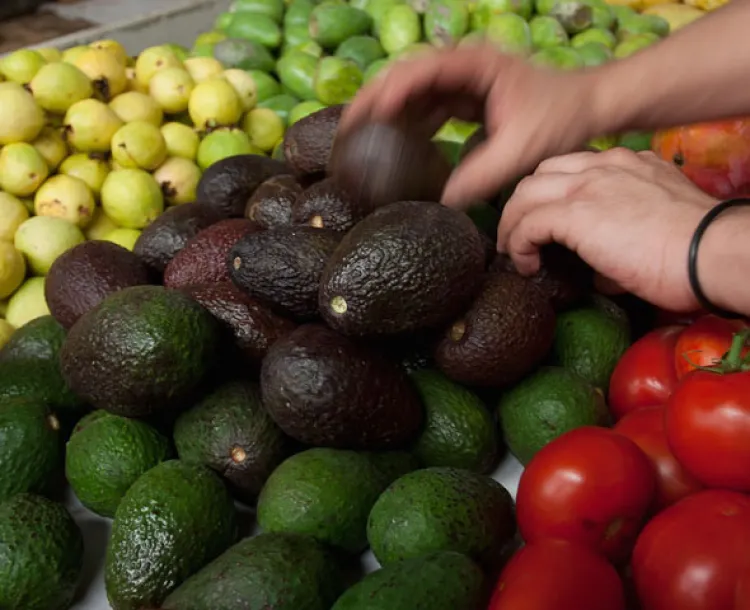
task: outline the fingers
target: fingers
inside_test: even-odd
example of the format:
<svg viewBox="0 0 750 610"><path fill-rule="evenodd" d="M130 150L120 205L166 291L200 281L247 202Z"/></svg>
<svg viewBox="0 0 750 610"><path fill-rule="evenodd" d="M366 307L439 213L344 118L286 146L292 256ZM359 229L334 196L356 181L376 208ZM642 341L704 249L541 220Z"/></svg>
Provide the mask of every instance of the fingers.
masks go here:
<svg viewBox="0 0 750 610"><path fill-rule="evenodd" d="M498 230L498 250L507 252L509 238L518 228L519 223L537 208L552 205L558 205L563 202L568 201L581 186L583 179L580 174L556 173L546 173L542 174L535 174L524 179L520 182L504 209Z"/></svg>
<svg viewBox="0 0 750 610"><path fill-rule="evenodd" d="M565 207L553 203L539 206L522 217L508 238L506 250L521 275L532 275L540 269L540 247L553 242L566 245L563 230L565 226L564 213Z"/></svg>
<svg viewBox="0 0 750 610"><path fill-rule="evenodd" d="M361 90L344 114L339 125L340 129L345 130L364 120L389 120L395 118L413 101L425 95L468 95L484 99L504 61L511 61L488 46L478 46L438 51L414 59L399 61L389 68L385 74Z"/></svg>

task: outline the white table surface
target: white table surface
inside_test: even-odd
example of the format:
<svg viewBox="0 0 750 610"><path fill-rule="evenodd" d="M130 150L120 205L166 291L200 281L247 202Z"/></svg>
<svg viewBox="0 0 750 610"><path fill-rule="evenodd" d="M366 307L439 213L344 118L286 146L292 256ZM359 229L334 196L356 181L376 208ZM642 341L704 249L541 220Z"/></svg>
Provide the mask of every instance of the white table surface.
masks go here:
<svg viewBox="0 0 750 610"><path fill-rule="evenodd" d="M69 489L68 494L67 505L72 515L83 531L85 551L84 571L79 600L72 606L72 610L110 610L105 593L103 577L103 567L105 551L110 529L110 520L98 516L83 507ZM491 476L500 482L515 496L522 467L512 456L507 456ZM368 572L376 569L378 564L369 550L363 557L363 564Z"/></svg>

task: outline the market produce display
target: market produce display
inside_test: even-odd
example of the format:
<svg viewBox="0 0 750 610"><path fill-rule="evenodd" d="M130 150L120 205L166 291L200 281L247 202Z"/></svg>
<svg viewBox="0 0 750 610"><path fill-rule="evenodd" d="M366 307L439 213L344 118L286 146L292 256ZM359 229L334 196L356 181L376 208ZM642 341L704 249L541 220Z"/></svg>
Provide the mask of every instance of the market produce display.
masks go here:
<svg viewBox="0 0 750 610"><path fill-rule="evenodd" d="M10 610L67 610L75 601L86 551L80 531L58 498L66 482L88 511L112 521L104 568L104 587L112 610L300 610L515 610L522 601L536 608L637 609L648 610L744 608L748 562L741 559L750 540L746 373L750 326L706 315L653 328L665 315L627 298L615 301L593 292L593 271L573 253L547 245L539 274L522 278L491 240L503 200L484 203L464 213L430 201L448 175L425 171L446 162L439 144L403 125L369 124L337 139L338 104L301 118L285 132L282 159L250 154L226 157L207 167L196 187L197 202L172 206L144 229L131 250L107 240L81 241L53 261L42 286L49 312L20 327L0 351L0 607ZM490 475L508 451L525 466L515 498ZM359 557L369 548L380 567L362 576ZM251 524L241 505L253 508Z"/></svg>
<svg viewBox="0 0 750 610"><path fill-rule="evenodd" d="M594 65L636 52L681 25L667 16L640 14L630 6L608 5L602 0L500 0L407 2L403 0L346 1L340 0L238 0L188 49L171 44L147 48L132 59L114 39L66 49L19 50L0 59L0 112L10 118L0 132L0 248L0 343L26 322L48 312L42 296L43 278L57 256L86 239L105 239L132 249L141 231L169 207L194 201L201 173L221 158L242 153L281 157L279 145L287 127L312 112L349 101L359 88L392 62L430 48L487 40L510 52L524 55L537 64L563 69ZM462 145L479 126L450 120L435 136L448 160L455 163ZM618 144L638 149L649 148L650 134L624 134L599 138L591 145L600 149ZM285 178L263 188L287 189Z"/></svg>

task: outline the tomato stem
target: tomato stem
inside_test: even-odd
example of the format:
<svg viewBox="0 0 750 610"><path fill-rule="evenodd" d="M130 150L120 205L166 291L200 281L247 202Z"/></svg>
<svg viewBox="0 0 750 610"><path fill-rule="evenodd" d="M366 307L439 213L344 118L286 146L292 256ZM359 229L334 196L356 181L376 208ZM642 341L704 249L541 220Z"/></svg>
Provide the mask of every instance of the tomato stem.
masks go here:
<svg viewBox="0 0 750 610"><path fill-rule="evenodd" d="M730 348L728 351L716 365L708 366L697 366L695 369L720 374L725 374L738 372L742 372L750 370L750 353L743 356L743 352L748 345L748 341L750 338L750 328L746 328L734 334Z"/></svg>

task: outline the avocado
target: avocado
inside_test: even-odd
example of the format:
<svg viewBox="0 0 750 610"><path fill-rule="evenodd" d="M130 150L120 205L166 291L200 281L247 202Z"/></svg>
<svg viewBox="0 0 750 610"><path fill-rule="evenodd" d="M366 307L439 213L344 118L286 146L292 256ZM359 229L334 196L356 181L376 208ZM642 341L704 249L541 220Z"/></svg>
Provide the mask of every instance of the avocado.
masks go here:
<svg viewBox="0 0 750 610"><path fill-rule="evenodd" d="M229 281L223 282L192 285L180 289L186 294L206 308L229 332L233 346L239 353L241 362L236 363L236 368L247 373L248 364L251 370L257 371L270 346L278 340L292 332L297 324L276 314L263 304L250 297ZM223 354L222 361L231 364L230 360L234 353Z"/></svg>
<svg viewBox="0 0 750 610"><path fill-rule="evenodd" d="M296 176L310 180L322 179L325 174L339 121L345 106L341 105L333 105L315 112L297 121L288 128L284 136L283 147L285 160Z"/></svg>
<svg viewBox="0 0 750 610"><path fill-rule="evenodd" d="M29 359L11 359L0 362L0 400L18 397L41 402L59 414L77 414L83 412L88 408L83 397L79 397L77 393L69 386L62 373L59 358L47 360L31 358Z"/></svg>
<svg viewBox="0 0 750 610"><path fill-rule="evenodd" d="M104 517L113 517L122 498L133 483L146 471L171 457L171 445L168 439L146 423L111 414L100 410L86 416L87 420L77 426L67 444L65 455L65 475L80 502L88 509Z"/></svg>
<svg viewBox="0 0 750 610"><path fill-rule="evenodd" d="M281 174L272 177L263 182L249 199L245 211L245 217L253 221L264 229L271 229L292 224L292 206L302 191L302 187L293 176Z"/></svg>
<svg viewBox="0 0 750 610"><path fill-rule="evenodd" d="M284 610L328 610L342 591L342 576L336 559L328 549L310 537L295 534L267 533L244 539L229 549L185 582L168 597L162 606L163 610Z"/></svg>
<svg viewBox="0 0 750 610"><path fill-rule="evenodd" d="M351 196L360 209L369 212L379 207L401 201L440 201L443 189L452 170L450 163L428 135L420 132L413 125L377 123L372 122L356 126L336 138L330 157L329 172L337 184Z"/></svg>
<svg viewBox="0 0 750 610"><path fill-rule="evenodd" d="M66 610L71 607L82 574L84 545L82 533L63 505L33 494L22 493L0 503L0 607L4 610Z"/></svg>
<svg viewBox="0 0 750 610"><path fill-rule="evenodd" d="M549 299L555 311L563 311L581 303L593 288L593 270L575 253L557 244L550 244L541 249L541 266L539 271L531 277L532 282L536 284ZM505 271L516 272L512 259L506 254L498 254L490 267L491 271Z"/></svg>
<svg viewBox="0 0 750 610"><path fill-rule="evenodd" d="M46 301L52 315L63 327L69 328L85 313L100 303L105 297L126 287L151 284L149 269L136 255L125 248L112 242L95 240L81 243L60 255L53 263L46 277L45 286Z"/></svg>
<svg viewBox="0 0 750 610"><path fill-rule="evenodd" d="M69 332L61 351L62 375L75 392L96 408L102 408L116 414L133 417L168 411L191 399L213 363L218 345L219 325L210 313L186 295L157 286L129 287L106 298L101 304L80 318Z"/></svg>
<svg viewBox="0 0 750 610"><path fill-rule="evenodd" d="M558 315L553 348L553 357L558 364L577 373L593 385L606 393L613 370L630 344L629 324L625 321L612 317L609 311L593 307L568 310Z"/></svg>
<svg viewBox="0 0 750 610"><path fill-rule="evenodd" d="M180 415L175 424L174 439L179 457L183 462L201 464L214 470L229 484L235 495L244 502L253 503L271 472L287 457L290 447L289 442L264 409L259 388L255 383L244 381L233 381L220 386L187 411Z"/></svg>
<svg viewBox="0 0 750 610"><path fill-rule="evenodd" d="M308 226L292 226L272 229L247 235L235 243L229 255L230 266L229 270L232 281L245 292L267 304L281 314L301 320L314 319L318 314L318 294L323 268L340 241L343 234L332 230L315 228Z"/></svg>
<svg viewBox="0 0 750 610"><path fill-rule="evenodd" d="M0 363L12 360L17 361L26 361L31 360L52 363L58 360L60 351L66 335L65 329L49 314L32 320L15 330L11 337L0 350Z"/></svg>
<svg viewBox="0 0 750 610"><path fill-rule="evenodd" d="M484 607L485 597L485 576L475 562L461 553L447 551L430 553L395 564L388 565L367 575L364 579L346 591L333 606L331 610L478 610Z"/></svg>
<svg viewBox="0 0 750 610"><path fill-rule="evenodd" d="M543 367L503 394L498 405L498 414L504 436L510 450L523 465L528 464L536 453L553 440L568 431L582 426L593 425L607 426L609 422L609 413L602 393L578 374L562 367Z"/></svg>
<svg viewBox="0 0 750 610"><path fill-rule="evenodd" d="M423 410L417 394L400 367L374 348L359 344L322 325L307 323L271 346L261 368L261 386L264 405L276 423L289 436L305 444L346 449L381 449L402 447L415 438L423 422Z"/></svg>
<svg viewBox="0 0 750 610"><path fill-rule="evenodd" d="M337 231L348 231L366 215L355 204L350 197L329 177L307 187L297 199L292 208L292 220L295 225L307 225L319 228L325 228Z"/></svg>
<svg viewBox="0 0 750 610"><path fill-rule="evenodd" d="M0 503L21 492L46 493L54 491L62 473L62 437L57 416L43 403L34 399L10 398L0 400Z"/></svg>
<svg viewBox="0 0 750 610"><path fill-rule="evenodd" d="M198 184L196 191L196 199L208 206L226 218L242 216L248 201L258 186L271 176L289 173L289 168L285 163L262 155L246 154L229 157L221 160L207 168Z"/></svg>
<svg viewBox="0 0 750 610"><path fill-rule="evenodd" d="M504 387L515 382L539 365L549 352L554 338L555 314L549 301L534 283L522 276L508 272L488 273L479 293L469 308L452 323L436 346L435 359L439 368L450 378L464 384L489 387Z"/></svg>
<svg viewBox="0 0 750 610"><path fill-rule="evenodd" d="M467 306L480 286L485 265L485 254L481 238L472 221L464 214L436 203L413 201L402 201L380 208L368 216L347 233L327 263L320 282L319 304L321 315L330 326L346 334L358 336L392 335L440 326L456 316Z"/></svg>
<svg viewBox="0 0 750 610"><path fill-rule="evenodd" d="M197 284L230 280L227 262L227 257L233 245L242 237L250 233L262 230L257 224L245 217L220 221L208 227L189 240L183 249L175 255L164 271L164 285L169 288L177 288Z"/></svg>
<svg viewBox="0 0 750 610"><path fill-rule="evenodd" d="M206 204L194 202L170 207L144 229L134 245L133 252L155 273L160 277L170 260L184 247L188 240L195 236L199 231L222 219L221 214Z"/></svg>
<svg viewBox="0 0 750 610"><path fill-rule="evenodd" d="M220 478L205 467L187 464L179 460L170 460L159 464L141 476L126 493L116 511L105 559L105 582L108 600L114 610L138 610L147 605L158 605L180 584L226 550L235 542L237 534L236 511L231 499Z"/></svg>
<svg viewBox="0 0 750 610"><path fill-rule="evenodd" d="M462 468L480 473L486 473L492 470L496 464L498 456L498 435L494 420L482 401L476 394L450 380L438 371L423 369L411 373L410 378L420 394L425 411L425 426L412 449L422 464L429 467L438 466Z"/></svg>
<svg viewBox="0 0 750 610"><path fill-rule="evenodd" d="M372 19L367 12L345 4L329 3L323 3L314 8L309 19L309 33L312 39L325 48L334 49L351 37L368 33L372 24Z"/></svg>
<svg viewBox="0 0 750 610"><path fill-rule="evenodd" d="M465 554L492 571L505 556L516 532L514 503L510 493L499 483L488 476L461 469L441 467L433 467L412 472L396 480L382 494L373 506L368 520L367 537L374 555L383 566L439 551L453 551Z"/></svg>
<svg viewBox="0 0 750 610"><path fill-rule="evenodd" d="M257 521L263 531L273 533L284 532L311 536L320 542L353 554L362 552L367 547L366 526L368 515L374 503L387 484L382 473L367 455L351 451L325 448L313 448L289 457L270 476L258 499L257 510Z"/></svg>

